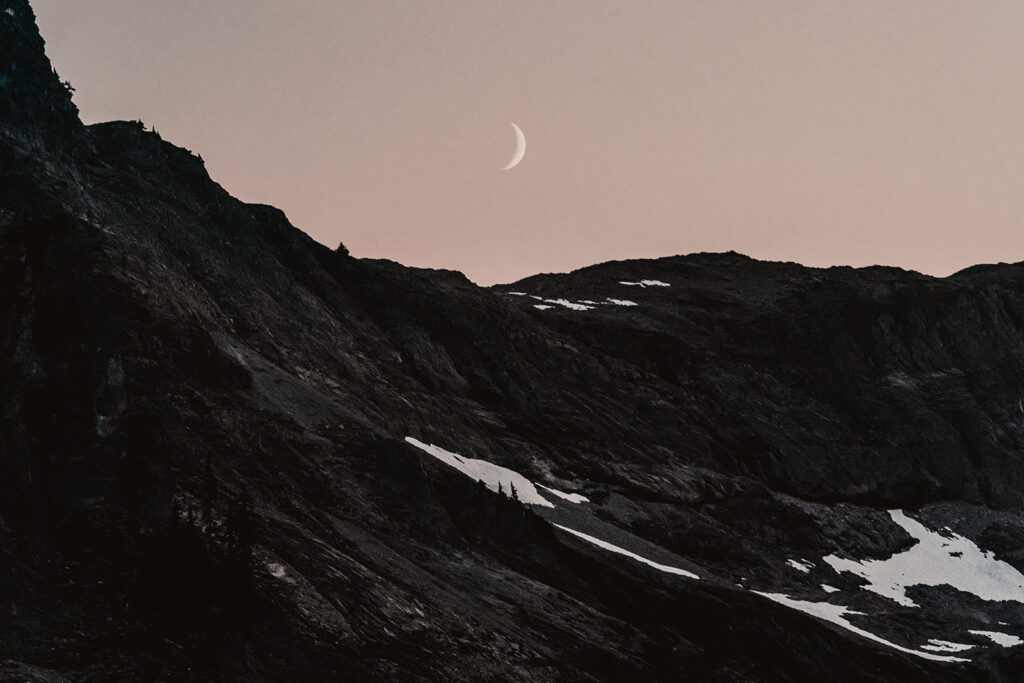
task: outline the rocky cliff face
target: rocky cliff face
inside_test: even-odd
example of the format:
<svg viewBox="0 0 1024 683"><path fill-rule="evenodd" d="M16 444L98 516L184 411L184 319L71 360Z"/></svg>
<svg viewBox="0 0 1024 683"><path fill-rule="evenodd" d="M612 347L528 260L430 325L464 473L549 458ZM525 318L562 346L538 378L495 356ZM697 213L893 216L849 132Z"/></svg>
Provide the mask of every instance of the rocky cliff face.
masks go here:
<svg viewBox="0 0 1024 683"><path fill-rule="evenodd" d="M0 120L15 125L21 130L45 137L49 148L54 149L75 143L82 132L77 110L72 102L70 85L58 79L43 51L43 42L35 25L33 11L26 0L3 0L0 4L0 45L4 46L0 54Z"/></svg>
<svg viewBox="0 0 1024 683"><path fill-rule="evenodd" d="M210 179L200 159L130 122L84 126L45 57L29 6L21 0L0 0L0 352L0 679L411 679L607 680L1016 679L1024 649L1005 645L1024 633L1024 524L1021 513L1024 268L1014 265L979 267L942 280L894 269L813 269L725 254L620 262L483 290L457 274L347 257L313 242L272 207L239 203Z"/></svg>

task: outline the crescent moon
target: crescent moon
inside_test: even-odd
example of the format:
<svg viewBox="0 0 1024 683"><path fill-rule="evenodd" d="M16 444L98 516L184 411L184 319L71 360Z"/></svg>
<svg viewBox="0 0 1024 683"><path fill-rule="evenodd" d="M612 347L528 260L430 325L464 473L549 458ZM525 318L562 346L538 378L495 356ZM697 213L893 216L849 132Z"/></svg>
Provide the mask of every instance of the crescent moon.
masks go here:
<svg viewBox="0 0 1024 683"><path fill-rule="evenodd" d="M525 136L520 128L515 123L510 122L516 133L516 149L509 163L501 170L504 171L511 169L518 165L522 160L525 154L526 144Z"/></svg>

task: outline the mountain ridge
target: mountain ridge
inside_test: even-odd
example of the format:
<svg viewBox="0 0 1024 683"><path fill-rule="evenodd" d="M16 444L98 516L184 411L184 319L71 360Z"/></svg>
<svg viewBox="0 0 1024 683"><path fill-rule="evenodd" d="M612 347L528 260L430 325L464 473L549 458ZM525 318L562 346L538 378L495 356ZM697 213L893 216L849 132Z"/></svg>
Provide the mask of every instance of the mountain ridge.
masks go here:
<svg viewBox="0 0 1024 683"><path fill-rule="evenodd" d="M820 270L726 254L618 262L481 289L460 274L354 258L314 242L274 207L237 201L211 179L200 159L130 121L81 126L45 56L26 1L0 0L0 29L22 37L0 61L13 84L0 108L0 281L9 294L0 306L0 649L0 679L417 679L601 680L642 676L656 680L975 679L1012 680L1024 661L1014 648L973 646L970 663L928 659L927 638L967 638L968 629L1024 627L1019 605L937 587L911 587L928 616L891 604L817 557L887 558L916 544L883 508L913 507L931 530L949 526L1024 569L1024 527L1019 514L1024 465L1014 459L1024 437L1017 388L1024 377L1024 291L1015 266L973 269L942 279L886 268ZM577 504L549 494L553 508L527 506L487 488L405 441L409 437L516 473L542 486L588 498ZM753 591L863 610L862 625L886 645L772 602ZM699 580L673 575L559 529L569 528L657 564L698 574ZM786 561L810 557L807 576ZM840 592L820 596L825 580Z"/></svg>

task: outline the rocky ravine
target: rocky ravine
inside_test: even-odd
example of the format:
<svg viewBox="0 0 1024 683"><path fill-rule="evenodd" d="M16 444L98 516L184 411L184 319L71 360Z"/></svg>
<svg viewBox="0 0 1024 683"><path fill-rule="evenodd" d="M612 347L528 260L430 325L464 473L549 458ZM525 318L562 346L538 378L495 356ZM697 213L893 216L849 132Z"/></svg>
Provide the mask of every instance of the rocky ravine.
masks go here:
<svg viewBox="0 0 1024 683"><path fill-rule="evenodd" d="M314 243L271 207L239 203L209 179L200 159L130 122L84 126L48 62L26 1L0 0L0 308L0 676L4 680L551 679L792 680L1017 680L1024 670L1024 522L1021 518L1024 266L981 266L941 280L890 268L819 270L722 253L614 263L483 290L457 274L352 258Z"/></svg>

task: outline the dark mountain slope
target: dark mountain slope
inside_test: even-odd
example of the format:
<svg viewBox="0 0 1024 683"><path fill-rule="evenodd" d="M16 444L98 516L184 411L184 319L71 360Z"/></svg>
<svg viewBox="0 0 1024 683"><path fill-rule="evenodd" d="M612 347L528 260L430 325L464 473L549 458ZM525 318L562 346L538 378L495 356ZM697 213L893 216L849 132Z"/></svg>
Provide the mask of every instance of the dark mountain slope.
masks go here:
<svg viewBox="0 0 1024 683"><path fill-rule="evenodd" d="M43 42L34 23L34 15L27 0L11 0L3 5L4 17L0 18L0 45L4 46L0 54L0 120L8 123L43 139L50 150L60 150L76 146L82 132L82 125L78 118L78 111L71 99L71 90L68 83L60 81L45 55Z"/></svg>
<svg viewBox="0 0 1024 683"><path fill-rule="evenodd" d="M560 332L647 370L644 385L670 406L681 430L672 448L685 453L685 460L759 478L777 489L819 500L857 500L886 505L904 505L949 497L1014 507L1020 504L1022 412L1019 405L1024 368L1021 339L1024 304L1020 286L1021 266L1003 266L983 280L966 273L943 280L889 268L817 270L790 264L758 262L735 254L694 256L596 266L565 276L536 276L511 287L552 298L589 299L611 296L636 300L636 307L547 315ZM618 285L644 278L659 278L672 287Z"/></svg>
<svg viewBox="0 0 1024 683"><path fill-rule="evenodd" d="M502 679L843 680L1014 677L1021 669L1016 649L978 646L966 663L921 659L923 634L947 636L990 622L1021 630L1020 603L926 591L924 621L863 589L848 574L829 576L845 602L867 613L861 627L915 651L901 651L799 613L747 590L811 597L812 586L785 565L786 558L838 553L881 558L912 546L911 537L874 506L928 506L919 514L935 528L948 524L1024 568L1024 526L1020 522L1019 267L990 268L939 280L890 269L822 271L719 254L611 264L486 290L456 274L351 258L311 241L274 208L240 203L209 179L200 159L130 122L83 126L48 63L26 2L0 0L0 83L0 332L0 679L33 679ZM402 440L408 436L521 472L531 481L589 496L588 502L526 506L486 489ZM549 522L600 538L660 564L700 575L696 581L605 550ZM574 311L545 299L634 301ZM650 279L669 286L619 284Z"/></svg>

